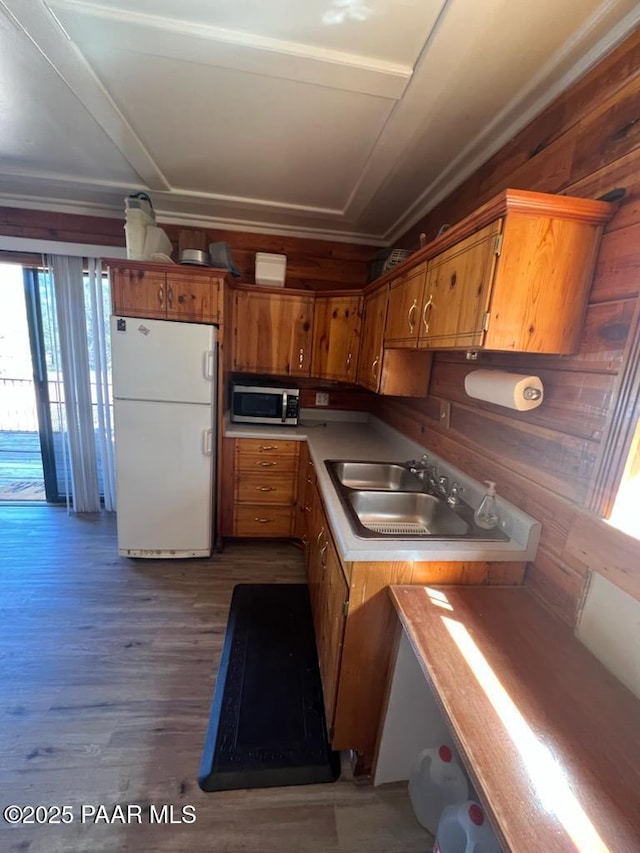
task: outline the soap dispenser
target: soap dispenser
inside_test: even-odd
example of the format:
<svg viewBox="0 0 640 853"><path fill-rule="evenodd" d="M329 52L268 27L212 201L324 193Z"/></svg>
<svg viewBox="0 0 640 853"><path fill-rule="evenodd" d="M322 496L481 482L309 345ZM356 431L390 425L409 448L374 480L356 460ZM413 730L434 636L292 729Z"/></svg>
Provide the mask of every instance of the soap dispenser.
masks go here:
<svg viewBox="0 0 640 853"><path fill-rule="evenodd" d="M491 481L484 481L488 486L487 491L482 500L478 508L474 513L474 519L476 524L483 529L494 529L498 523L498 518L495 494L495 482Z"/></svg>

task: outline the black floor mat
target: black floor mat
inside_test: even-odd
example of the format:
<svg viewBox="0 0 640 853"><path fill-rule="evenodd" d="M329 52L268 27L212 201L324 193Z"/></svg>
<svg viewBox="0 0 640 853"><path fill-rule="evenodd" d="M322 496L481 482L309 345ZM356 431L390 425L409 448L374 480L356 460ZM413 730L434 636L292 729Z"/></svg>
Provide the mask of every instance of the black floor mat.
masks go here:
<svg viewBox="0 0 640 853"><path fill-rule="evenodd" d="M335 781L339 774L339 754L331 751L327 739L322 693L307 585L273 584L265 585L241 584L234 588L226 634L215 689L199 780L200 787L207 791L306 784Z"/></svg>

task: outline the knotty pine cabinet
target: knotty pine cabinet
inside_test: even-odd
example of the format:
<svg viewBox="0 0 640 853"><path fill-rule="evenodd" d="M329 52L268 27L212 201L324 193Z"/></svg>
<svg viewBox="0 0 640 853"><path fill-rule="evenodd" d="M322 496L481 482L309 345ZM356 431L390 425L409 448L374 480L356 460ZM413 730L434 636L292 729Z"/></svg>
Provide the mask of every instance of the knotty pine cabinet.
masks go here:
<svg viewBox="0 0 640 853"><path fill-rule="evenodd" d="M388 295L388 286L385 285L366 294L364 298L362 329L360 351L357 375L357 383L371 390L377 392L380 386L381 368L380 364L382 356L384 331L386 319Z"/></svg>
<svg viewBox="0 0 640 853"><path fill-rule="evenodd" d="M226 271L173 265L128 261L121 264L109 263L113 313L126 316L199 323L220 323L222 319L223 289Z"/></svg>
<svg viewBox="0 0 640 853"><path fill-rule="evenodd" d="M604 202L516 190L506 190L413 255L406 263L405 273L398 269L389 285L396 295L395 303L391 296L384 346L424 349L472 349L569 355L577 350L603 226L613 214L615 206ZM426 274L420 300L420 274L426 263ZM413 319L417 313L420 317L416 337Z"/></svg>
<svg viewBox="0 0 640 853"><path fill-rule="evenodd" d="M330 736L332 735L342 653L344 631L348 606L349 588L332 536L319 493L315 492L312 499L309 526L309 544L306 558L307 574L320 672L322 681L325 713Z"/></svg>
<svg viewBox="0 0 640 853"><path fill-rule="evenodd" d="M427 261L392 279L389 285L388 307L384 335L384 347L415 347L417 342L423 320L424 307L424 291L427 272Z"/></svg>
<svg viewBox="0 0 640 853"><path fill-rule="evenodd" d="M323 687L326 717L333 749L356 750L359 754L358 768L363 774L370 770L384 699L385 675L389 666L396 620L386 591L389 584L487 584L520 585L524 577L525 563L492 563L484 561L445 562L343 561L337 549L316 477L311 473L309 490L304 499L309 509L302 513L302 536L306 538L306 566Z"/></svg>
<svg viewBox="0 0 640 853"><path fill-rule="evenodd" d="M233 459L233 490L232 535L239 537L292 537L295 531L295 510L297 490L299 449L300 442L287 440L235 439Z"/></svg>
<svg viewBox="0 0 640 853"><path fill-rule="evenodd" d="M268 289L250 286L246 287L238 286L233 291L233 326L232 371L265 373L271 375L310 376L313 332L314 295L306 292L293 292L281 293Z"/></svg>
<svg viewBox="0 0 640 853"><path fill-rule="evenodd" d="M363 321L357 383L370 390L383 395L423 397L427 395L432 364L431 353L405 349L390 349L383 346L388 307L389 291L386 285L367 293L364 298Z"/></svg>
<svg viewBox="0 0 640 853"><path fill-rule="evenodd" d="M360 294L352 291L348 293L315 296L313 346L311 375L316 378L354 383L356 378L360 344L362 301Z"/></svg>

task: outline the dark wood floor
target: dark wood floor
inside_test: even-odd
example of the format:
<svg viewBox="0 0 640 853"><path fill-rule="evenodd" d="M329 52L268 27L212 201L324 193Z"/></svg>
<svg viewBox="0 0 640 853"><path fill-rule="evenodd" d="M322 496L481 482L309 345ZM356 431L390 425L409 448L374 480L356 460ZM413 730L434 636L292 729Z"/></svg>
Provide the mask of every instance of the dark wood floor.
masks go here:
<svg viewBox="0 0 640 853"><path fill-rule="evenodd" d="M232 589L237 582L301 582L305 576L299 551L290 543L232 543L223 554L206 561L131 561L117 556L114 518L107 516L67 516L62 508L28 506L0 508L1 587L0 598L0 805L72 805L75 821L67 825L12 827L0 819L0 850L27 853L91 853L207 851L218 853L367 851L393 853L430 850L430 836L415 822L404 786L376 790L343 780L327 785L203 794L196 779ZM143 825L80 824L80 804L106 805L142 805ZM193 825L150 825L146 816L149 806L173 805L176 820L185 804L194 805L197 819Z"/></svg>

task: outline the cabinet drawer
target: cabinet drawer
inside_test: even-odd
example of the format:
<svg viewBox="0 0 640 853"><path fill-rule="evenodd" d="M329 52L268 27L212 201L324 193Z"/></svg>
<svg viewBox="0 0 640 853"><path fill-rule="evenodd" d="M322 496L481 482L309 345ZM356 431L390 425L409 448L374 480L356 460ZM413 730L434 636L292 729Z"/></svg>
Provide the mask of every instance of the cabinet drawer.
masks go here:
<svg viewBox="0 0 640 853"><path fill-rule="evenodd" d="M235 465L236 471L275 472L282 472L291 473L297 471L297 457L292 457L270 458L263 455L249 454L244 454L241 456L237 456Z"/></svg>
<svg viewBox="0 0 640 853"><path fill-rule="evenodd" d="M275 456L298 456L300 442L288 440L254 439L237 439L235 449L237 458L248 455Z"/></svg>
<svg viewBox="0 0 640 853"><path fill-rule="evenodd" d="M264 469L264 474L260 471L237 471L235 479L235 493L234 498L236 502L245 503L254 503L258 501L262 503L292 505L294 501L296 477L294 473L275 471Z"/></svg>
<svg viewBox="0 0 640 853"><path fill-rule="evenodd" d="M242 505L234 506L234 515L233 532L234 536L259 537L288 537L292 535L292 508L258 504L248 505Z"/></svg>

